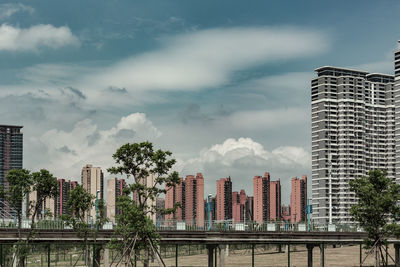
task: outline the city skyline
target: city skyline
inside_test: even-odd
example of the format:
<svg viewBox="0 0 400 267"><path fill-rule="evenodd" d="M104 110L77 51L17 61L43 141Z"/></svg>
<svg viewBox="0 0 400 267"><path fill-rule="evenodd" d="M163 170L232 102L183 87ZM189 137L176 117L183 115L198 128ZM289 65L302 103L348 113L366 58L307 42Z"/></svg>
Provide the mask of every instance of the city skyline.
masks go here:
<svg viewBox="0 0 400 267"><path fill-rule="evenodd" d="M345 9L335 3L323 3L313 0L306 3L294 3L282 1L254 1L251 5L238 1L202 1L198 3L184 3L172 0L161 4L153 2L137 3L125 0L88 2L72 1L57 4L49 0L4 2L0 6L0 34L3 41L0 47L0 113L5 124L24 125L24 167L33 170L45 168L53 171L56 176L80 180L75 170L90 162L105 169L113 165L112 155L117 147L128 141L136 142L148 139L158 147L171 150L178 161L177 169L183 174L199 172L210 178L205 185L205 191L215 193L215 181L221 177L231 176L236 181L232 189L251 191L253 175L268 170L280 179L283 188L289 188L292 175L304 174L311 178L311 144L309 83L315 68L327 65L393 74L393 52L397 47L400 31L391 25L398 25L400 7L397 1L388 0L378 4L374 1L352 2ZM286 202L290 194L289 190L282 190L282 199ZM374 31L373 41L368 35Z"/></svg>

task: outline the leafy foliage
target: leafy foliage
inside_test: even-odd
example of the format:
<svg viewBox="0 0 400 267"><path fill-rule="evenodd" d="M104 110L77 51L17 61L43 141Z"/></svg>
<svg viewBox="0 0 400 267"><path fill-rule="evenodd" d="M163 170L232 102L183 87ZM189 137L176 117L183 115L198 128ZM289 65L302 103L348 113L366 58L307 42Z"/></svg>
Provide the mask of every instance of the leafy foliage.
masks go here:
<svg viewBox="0 0 400 267"><path fill-rule="evenodd" d="M23 169L14 169L7 172L6 179L8 181L9 187L2 190L2 194L4 198L8 201L11 207L17 212L18 221L19 225L21 221L22 209L22 203L24 199L29 193L31 189L32 183L33 185L33 180L29 170Z"/></svg>
<svg viewBox="0 0 400 267"><path fill-rule="evenodd" d="M131 260L131 255L136 249L143 248L156 250L156 244L159 238L154 224L148 216L157 213L155 202L158 195L167 193L163 186L171 187L181 182L177 172L171 172L171 169L176 162L174 159L170 159L172 152L160 150L154 150L151 142L143 142L141 143L128 143L120 147L113 156L118 166L109 168L108 171L113 174L127 175L128 180L131 176L134 182L128 185L124 191L124 195L117 200L117 205L121 213L116 216L117 226L115 232L117 238L112 241L110 246L119 249L121 256L126 258L125 263L129 264ZM172 213L176 209L163 209L161 212L165 214ZM133 196L133 200L130 196Z"/></svg>
<svg viewBox="0 0 400 267"><path fill-rule="evenodd" d="M82 185L76 185L76 187L69 192L69 197L66 206L70 214L62 216L64 217L62 218L72 225L73 229L78 230L88 229L89 227L86 218L90 209L91 209L93 205L93 201L95 197L85 190Z"/></svg>
<svg viewBox="0 0 400 267"><path fill-rule="evenodd" d="M42 169L38 172L31 173L33 185L32 191L37 193L37 198L35 202L31 201L30 206L30 211L32 218L32 227L34 227L34 221L38 211L42 208L43 202L47 199L53 198L57 197L58 193L57 187L58 185L57 180L48 170ZM49 211L45 211L45 215L49 217L50 214Z"/></svg>
<svg viewBox="0 0 400 267"><path fill-rule="evenodd" d="M350 182L350 189L355 192L355 194L358 199L358 203L352 206L350 210L354 220L368 233L368 237L365 241L365 248L376 248L376 254L375 258L379 265L379 253L382 249L382 246L387 244L387 237L394 235L400 236L400 226L394 223L400 219L400 208L398 205L400 198L400 185L396 184L392 179L386 177L386 172L379 170L370 170L367 177L357 178Z"/></svg>

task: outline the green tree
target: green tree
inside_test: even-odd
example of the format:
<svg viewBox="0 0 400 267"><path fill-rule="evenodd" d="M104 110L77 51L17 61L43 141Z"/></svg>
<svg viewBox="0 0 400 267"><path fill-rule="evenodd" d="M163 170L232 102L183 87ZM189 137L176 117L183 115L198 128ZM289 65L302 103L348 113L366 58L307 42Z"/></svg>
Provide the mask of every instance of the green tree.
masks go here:
<svg viewBox="0 0 400 267"><path fill-rule="evenodd" d="M7 172L6 179L8 182L8 188L2 189L1 194L16 214L18 227L18 241L15 247L15 252L13 258L13 262L17 260L17 266L24 266L24 259L26 252L25 246L22 240L21 230L22 226L22 220L23 200L29 195L31 188L33 184L33 180L29 170L23 169L14 169Z"/></svg>
<svg viewBox="0 0 400 267"><path fill-rule="evenodd" d="M12 209L15 210L17 219L18 227L18 235L21 240L22 215L23 206L23 200L29 195L33 181L29 170L23 169L14 169L7 172L6 179L8 183L8 188L2 189L2 195L9 204Z"/></svg>
<svg viewBox="0 0 400 267"><path fill-rule="evenodd" d="M46 199L56 198L58 194L58 185L57 180L48 170L42 169L39 171L31 174L33 183L32 192L35 192L37 195L36 201L30 201L30 205L29 214L31 217L31 230L35 229L35 221L38 215L38 212L44 209L43 204Z"/></svg>
<svg viewBox="0 0 400 267"><path fill-rule="evenodd" d="M367 232L368 237L365 241L365 248L375 252L375 266L380 266L380 259L385 263L382 249L385 249L387 244L387 237L400 234L400 226L394 223L400 219L400 208L398 205L400 198L400 185L396 184L393 179L386 177L386 172L379 170L370 170L367 177L358 178L350 181L350 188L355 194L359 202L352 206L350 210L354 220Z"/></svg>
<svg viewBox="0 0 400 267"><path fill-rule="evenodd" d="M137 249L143 249L146 253L144 260L144 266L148 266L148 252L151 249L159 261L160 265L165 265L161 258L157 248L159 237L154 224L148 216L157 213L155 202L158 195L166 193L163 185L170 187L174 186L180 182L179 177L177 172L170 172L176 161L170 158L172 153L168 151L158 150L154 150L151 142L143 142L141 143L128 143L120 147L113 156L118 166L109 168L108 171L113 174L126 175L128 179L133 177L133 183L129 184L124 191L125 195L121 197L117 200L117 205L121 213L116 216L117 225L115 231L116 238L111 242L110 246L119 250L121 255L120 262L125 258L125 266L132 266L132 253L136 253ZM165 214L174 212L174 209L163 210L161 211ZM134 199L128 196L133 195Z"/></svg>
<svg viewBox="0 0 400 267"><path fill-rule="evenodd" d="M85 190L82 185L76 185L76 187L69 192L69 197L66 206L69 214L62 216L62 219L77 232L77 236L84 239L84 251L86 261L86 265L89 266L89 253L88 238L91 233L91 227L89 223L89 219L88 215L90 210L93 206L93 201L95 197Z"/></svg>

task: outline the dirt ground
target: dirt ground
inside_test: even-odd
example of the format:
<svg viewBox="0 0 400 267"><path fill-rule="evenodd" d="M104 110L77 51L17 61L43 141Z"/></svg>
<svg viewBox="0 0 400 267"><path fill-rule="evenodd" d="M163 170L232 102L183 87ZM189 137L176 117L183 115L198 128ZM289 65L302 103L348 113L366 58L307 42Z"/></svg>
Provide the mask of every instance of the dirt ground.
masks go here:
<svg viewBox="0 0 400 267"><path fill-rule="evenodd" d="M359 245L351 246L345 245L347 246L338 246L334 248L328 245L325 249L325 266L359 266L360 255L359 254ZM288 266L288 257L287 253L278 253L275 248L270 248L256 247L255 252L255 266L272 266L276 267L281 266ZM225 260L225 266L251 266L251 249L246 250L230 250L228 255ZM290 262L292 267L307 266L307 251L305 246L292 246L290 255L291 257ZM182 256L178 257L178 266L207 266L207 254L200 254L202 255ZM316 246L313 250L313 266L320 266L320 249ZM363 266L373 266L373 256L371 253L366 259ZM175 266L175 258L166 258L165 261L168 266ZM394 259L394 250L393 246L389 246L389 253ZM363 260L368 251L363 250ZM389 258L389 264L394 266L394 262ZM158 266L156 261L150 265L153 266ZM219 266L219 262L217 262L217 266ZM283 246L283 251L286 249Z"/></svg>

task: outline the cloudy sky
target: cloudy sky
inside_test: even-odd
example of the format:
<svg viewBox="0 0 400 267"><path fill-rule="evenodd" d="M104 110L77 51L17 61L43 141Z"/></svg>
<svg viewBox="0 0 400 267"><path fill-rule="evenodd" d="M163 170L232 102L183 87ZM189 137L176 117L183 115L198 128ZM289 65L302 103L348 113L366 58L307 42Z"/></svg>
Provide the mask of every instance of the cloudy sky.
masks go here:
<svg viewBox="0 0 400 267"><path fill-rule="evenodd" d="M0 109L1 123L24 125L24 166L29 169L47 168L60 178L79 180L81 167L87 162L105 169L113 165L111 156L118 146L127 142L150 140L158 147L171 150L178 161L176 168L183 176L203 171L206 181L206 193L215 193L215 180L231 175L234 191L244 188L252 195L252 177L269 171L274 179L282 179L283 202L287 203L290 192L290 178L304 174L311 175L310 79L314 76L313 70L319 66L328 65L358 68L374 72L393 73L393 53L400 38L400 3L396 1L252 1L212 0L192 1L74 0L64 1L44 0L8 1L2 0L0 6Z"/></svg>

